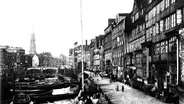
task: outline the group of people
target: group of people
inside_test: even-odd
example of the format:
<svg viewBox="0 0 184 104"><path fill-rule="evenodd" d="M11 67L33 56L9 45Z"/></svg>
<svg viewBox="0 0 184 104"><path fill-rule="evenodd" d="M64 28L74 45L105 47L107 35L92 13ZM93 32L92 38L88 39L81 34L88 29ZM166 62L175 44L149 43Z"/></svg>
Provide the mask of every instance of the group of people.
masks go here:
<svg viewBox="0 0 184 104"><path fill-rule="evenodd" d="M101 104L100 101L101 94L99 93L94 94L93 96L84 94L83 92L79 92L82 94L75 99L75 104Z"/></svg>
<svg viewBox="0 0 184 104"><path fill-rule="evenodd" d="M81 89L78 95L75 100L75 104L101 104L100 102L102 101L100 100L103 94L102 94L100 89L99 86L96 85L92 77L94 77L95 75L95 73L94 76L85 76L84 79L84 83L82 86L82 78L80 78L80 84L81 82L80 87ZM99 73L97 73L96 72L96 76L98 76L100 77Z"/></svg>

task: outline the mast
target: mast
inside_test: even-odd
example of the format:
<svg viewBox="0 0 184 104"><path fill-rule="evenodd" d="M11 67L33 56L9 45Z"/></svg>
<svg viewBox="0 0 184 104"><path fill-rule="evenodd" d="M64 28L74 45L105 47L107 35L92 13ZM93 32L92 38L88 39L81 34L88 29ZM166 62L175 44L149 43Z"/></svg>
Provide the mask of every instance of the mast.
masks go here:
<svg viewBox="0 0 184 104"><path fill-rule="evenodd" d="M84 65L83 61L84 63L83 59L84 61L83 54L83 28L82 15L82 0L80 0L80 9L81 23L81 38L82 50L81 48L82 52L82 59L81 57L82 63L82 91L84 91Z"/></svg>

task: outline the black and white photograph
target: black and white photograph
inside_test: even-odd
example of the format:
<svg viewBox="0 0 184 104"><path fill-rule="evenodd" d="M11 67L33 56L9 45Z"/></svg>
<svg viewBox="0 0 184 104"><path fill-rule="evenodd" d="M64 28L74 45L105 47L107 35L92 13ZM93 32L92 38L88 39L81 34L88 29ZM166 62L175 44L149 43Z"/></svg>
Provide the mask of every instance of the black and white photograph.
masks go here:
<svg viewBox="0 0 184 104"><path fill-rule="evenodd" d="M0 104L184 104L184 0L0 0Z"/></svg>

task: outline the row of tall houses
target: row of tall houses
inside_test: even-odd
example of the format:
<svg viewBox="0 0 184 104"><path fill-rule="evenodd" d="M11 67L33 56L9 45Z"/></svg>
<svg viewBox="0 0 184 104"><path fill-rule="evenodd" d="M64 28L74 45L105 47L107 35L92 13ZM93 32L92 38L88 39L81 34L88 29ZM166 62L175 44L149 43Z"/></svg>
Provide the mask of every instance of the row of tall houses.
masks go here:
<svg viewBox="0 0 184 104"><path fill-rule="evenodd" d="M175 94L179 94L181 99L184 93L184 0L134 0L133 8L131 13L121 13L117 14L116 18L112 18L108 19L108 26L104 30L104 35L97 36L96 38L91 40L91 44L89 45L90 57L90 68L95 68L105 72L109 74L112 74L117 77L121 77L124 79L129 79L142 83L146 86L150 85L152 86L156 85L157 89L159 89L157 93L158 96L167 96L169 91Z"/></svg>
<svg viewBox="0 0 184 104"><path fill-rule="evenodd" d="M83 59L86 64L85 64L88 69L90 68L90 61L91 63L90 59L91 55L90 50L90 45L88 45L87 40L86 41L85 46L84 44L82 48L82 45L78 45L78 42L74 43L74 48L71 48L69 51L69 64L72 68L73 69L79 69L79 63L82 62L82 51L83 53ZM80 70L76 70L79 72L80 72ZM82 50L83 47L83 52Z"/></svg>

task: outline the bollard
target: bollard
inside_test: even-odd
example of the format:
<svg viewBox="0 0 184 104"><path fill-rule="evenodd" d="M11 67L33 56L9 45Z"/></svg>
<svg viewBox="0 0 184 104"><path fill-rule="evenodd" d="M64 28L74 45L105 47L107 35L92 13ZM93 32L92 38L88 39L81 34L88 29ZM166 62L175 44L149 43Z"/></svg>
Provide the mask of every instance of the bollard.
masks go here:
<svg viewBox="0 0 184 104"><path fill-rule="evenodd" d="M122 84L122 92L124 92L124 86Z"/></svg>

